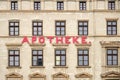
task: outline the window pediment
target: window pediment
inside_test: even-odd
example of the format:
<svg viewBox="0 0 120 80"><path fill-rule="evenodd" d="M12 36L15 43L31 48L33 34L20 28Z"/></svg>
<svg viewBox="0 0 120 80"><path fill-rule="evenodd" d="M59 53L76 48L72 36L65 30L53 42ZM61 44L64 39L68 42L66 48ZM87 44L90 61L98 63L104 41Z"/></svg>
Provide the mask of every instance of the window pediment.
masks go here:
<svg viewBox="0 0 120 80"><path fill-rule="evenodd" d="M75 77L78 78L91 78L93 76L91 74L85 73L79 73L81 74L76 74Z"/></svg>
<svg viewBox="0 0 120 80"><path fill-rule="evenodd" d="M33 73L35 74L31 74L30 77L33 78L43 78L47 77L43 74L37 73Z"/></svg>
<svg viewBox="0 0 120 80"><path fill-rule="evenodd" d="M111 47L118 47L119 49L120 45L120 41L100 41L100 43L104 49L105 48L108 47L108 48Z"/></svg>
<svg viewBox="0 0 120 80"><path fill-rule="evenodd" d="M21 78L23 76L17 73L9 73L11 74L7 74L6 77L9 78L14 78L12 77L17 78Z"/></svg>
<svg viewBox="0 0 120 80"><path fill-rule="evenodd" d="M70 76L64 73L58 72L60 73L53 74L53 78L68 78Z"/></svg>
<svg viewBox="0 0 120 80"><path fill-rule="evenodd" d="M119 72L111 71L112 72L107 72L102 74L101 77L104 78L120 78L120 73Z"/></svg>

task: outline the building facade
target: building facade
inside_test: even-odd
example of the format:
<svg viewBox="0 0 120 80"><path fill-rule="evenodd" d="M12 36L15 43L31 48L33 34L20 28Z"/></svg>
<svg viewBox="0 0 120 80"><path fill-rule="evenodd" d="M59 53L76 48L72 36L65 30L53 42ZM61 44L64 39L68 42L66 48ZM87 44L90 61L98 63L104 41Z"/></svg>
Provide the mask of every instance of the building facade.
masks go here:
<svg viewBox="0 0 120 80"><path fill-rule="evenodd" d="M0 0L0 79L3 80L120 80L120 0Z"/></svg>

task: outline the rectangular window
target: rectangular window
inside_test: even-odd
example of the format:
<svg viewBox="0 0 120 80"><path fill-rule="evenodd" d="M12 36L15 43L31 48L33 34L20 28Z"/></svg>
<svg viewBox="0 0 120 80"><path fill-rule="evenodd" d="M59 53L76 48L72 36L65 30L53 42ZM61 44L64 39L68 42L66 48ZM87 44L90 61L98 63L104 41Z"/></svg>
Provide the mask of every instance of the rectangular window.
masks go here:
<svg viewBox="0 0 120 80"><path fill-rule="evenodd" d="M78 24L78 35L88 35L88 21L79 21Z"/></svg>
<svg viewBox="0 0 120 80"><path fill-rule="evenodd" d="M9 50L9 66L20 66L20 51L18 50Z"/></svg>
<svg viewBox="0 0 120 80"><path fill-rule="evenodd" d="M55 50L55 66L66 66L66 50L64 49L60 50Z"/></svg>
<svg viewBox="0 0 120 80"><path fill-rule="evenodd" d="M43 50L32 50L32 66L43 66Z"/></svg>
<svg viewBox="0 0 120 80"><path fill-rule="evenodd" d="M115 10L115 1L108 1L108 9L111 10Z"/></svg>
<svg viewBox="0 0 120 80"><path fill-rule="evenodd" d="M86 10L86 1L80 1L79 4L79 9L82 10Z"/></svg>
<svg viewBox="0 0 120 80"><path fill-rule="evenodd" d="M56 21L56 35L60 36L61 35L65 35L65 21Z"/></svg>
<svg viewBox="0 0 120 80"><path fill-rule="evenodd" d="M57 10L64 10L64 2L62 1L57 1Z"/></svg>
<svg viewBox="0 0 120 80"><path fill-rule="evenodd" d="M88 66L89 64L89 51L86 49L78 49L78 66Z"/></svg>
<svg viewBox="0 0 120 80"><path fill-rule="evenodd" d="M43 28L43 23L40 21L33 21L33 36L41 36L43 33L42 26Z"/></svg>
<svg viewBox="0 0 120 80"><path fill-rule="evenodd" d="M40 10L41 6L41 5L40 1L34 1L34 10Z"/></svg>
<svg viewBox="0 0 120 80"><path fill-rule="evenodd" d="M107 65L118 65L118 49L107 49Z"/></svg>
<svg viewBox="0 0 120 80"><path fill-rule="evenodd" d="M12 36L18 36L19 34L19 22L9 22L9 35Z"/></svg>
<svg viewBox="0 0 120 80"><path fill-rule="evenodd" d="M11 1L11 10L18 10L18 2L16 1Z"/></svg>
<svg viewBox="0 0 120 80"><path fill-rule="evenodd" d="M117 35L117 21L107 21L107 35Z"/></svg>

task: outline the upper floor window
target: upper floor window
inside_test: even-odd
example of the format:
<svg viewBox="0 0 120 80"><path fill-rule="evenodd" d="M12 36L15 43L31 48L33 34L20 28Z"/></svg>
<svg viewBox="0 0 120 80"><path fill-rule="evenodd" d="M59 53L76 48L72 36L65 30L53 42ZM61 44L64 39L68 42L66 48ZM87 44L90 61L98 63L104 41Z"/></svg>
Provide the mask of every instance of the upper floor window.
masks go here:
<svg viewBox="0 0 120 80"><path fill-rule="evenodd" d="M35 36L39 36L43 34L43 30L42 29L43 25L42 21L33 21L33 35Z"/></svg>
<svg viewBox="0 0 120 80"><path fill-rule="evenodd" d="M18 10L18 1L11 1L11 10Z"/></svg>
<svg viewBox="0 0 120 80"><path fill-rule="evenodd" d="M57 10L64 10L64 2L62 1L57 1Z"/></svg>
<svg viewBox="0 0 120 80"><path fill-rule="evenodd" d="M115 1L108 1L108 9L111 10L115 10Z"/></svg>
<svg viewBox="0 0 120 80"><path fill-rule="evenodd" d="M86 1L80 1L79 4L79 9L82 10L86 10Z"/></svg>
<svg viewBox="0 0 120 80"><path fill-rule="evenodd" d="M107 65L118 65L118 49L107 49Z"/></svg>
<svg viewBox="0 0 120 80"><path fill-rule="evenodd" d="M107 21L107 35L117 35L117 21Z"/></svg>
<svg viewBox="0 0 120 80"><path fill-rule="evenodd" d="M32 50L32 66L43 66L43 50Z"/></svg>
<svg viewBox="0 0 120 80"><path fill-rule="evenodd" d="M59 50L55 50L55 66L66 66L66 50L65 49L61 49Z"/></svg>
<svg viewBox="0 0 120 80"><path fill-rule="evenodd" d="M65 35L65 21L56 21L56 32L55 30L56 34L56 35L60 36L61 35Z"/></svg>
<svg viewBox="0 0 120 80"><path fill-rule="evenodd" d="M12 36L18 36L19 34L19 22L9 22L9 35Z"/></svg>
<svg viewBox="0 0 120 80"><path fill-rule="evenodd" d="M20 64L20 54L19 56L20 52L19 50L9 50L9 59L8 60L9 66L19 66Z"/></svg>
<svg viewBox="0 0 120 80"><path fill-rule="evenodd" d="M34 1L34 10L40 10L41 6L41 5L40 1Z"/></svg>
<svg viewBox="0 0 120 80"><path fill-rule="evenodd" d="M78 49L78 66L88 66L89 64L89 51L86 49Z"/></svg>
<svg viewBox="0 0 120 80"><path fill-rule="evenodd" d="M78 24L78 35L88 35L88 21L79 21Z"/></svg>

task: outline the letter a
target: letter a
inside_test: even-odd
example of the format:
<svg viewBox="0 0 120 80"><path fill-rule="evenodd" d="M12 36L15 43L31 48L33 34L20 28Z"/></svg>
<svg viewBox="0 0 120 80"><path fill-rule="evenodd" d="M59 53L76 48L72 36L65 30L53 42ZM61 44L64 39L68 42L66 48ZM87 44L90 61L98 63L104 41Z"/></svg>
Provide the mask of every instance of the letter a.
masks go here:
<svg viewBox="0 0 120 80"><path fill-rule="evenodd" d="M22 41L22 44L27 42L29 45L29 41L27 37L25 36Z"/></svg>

